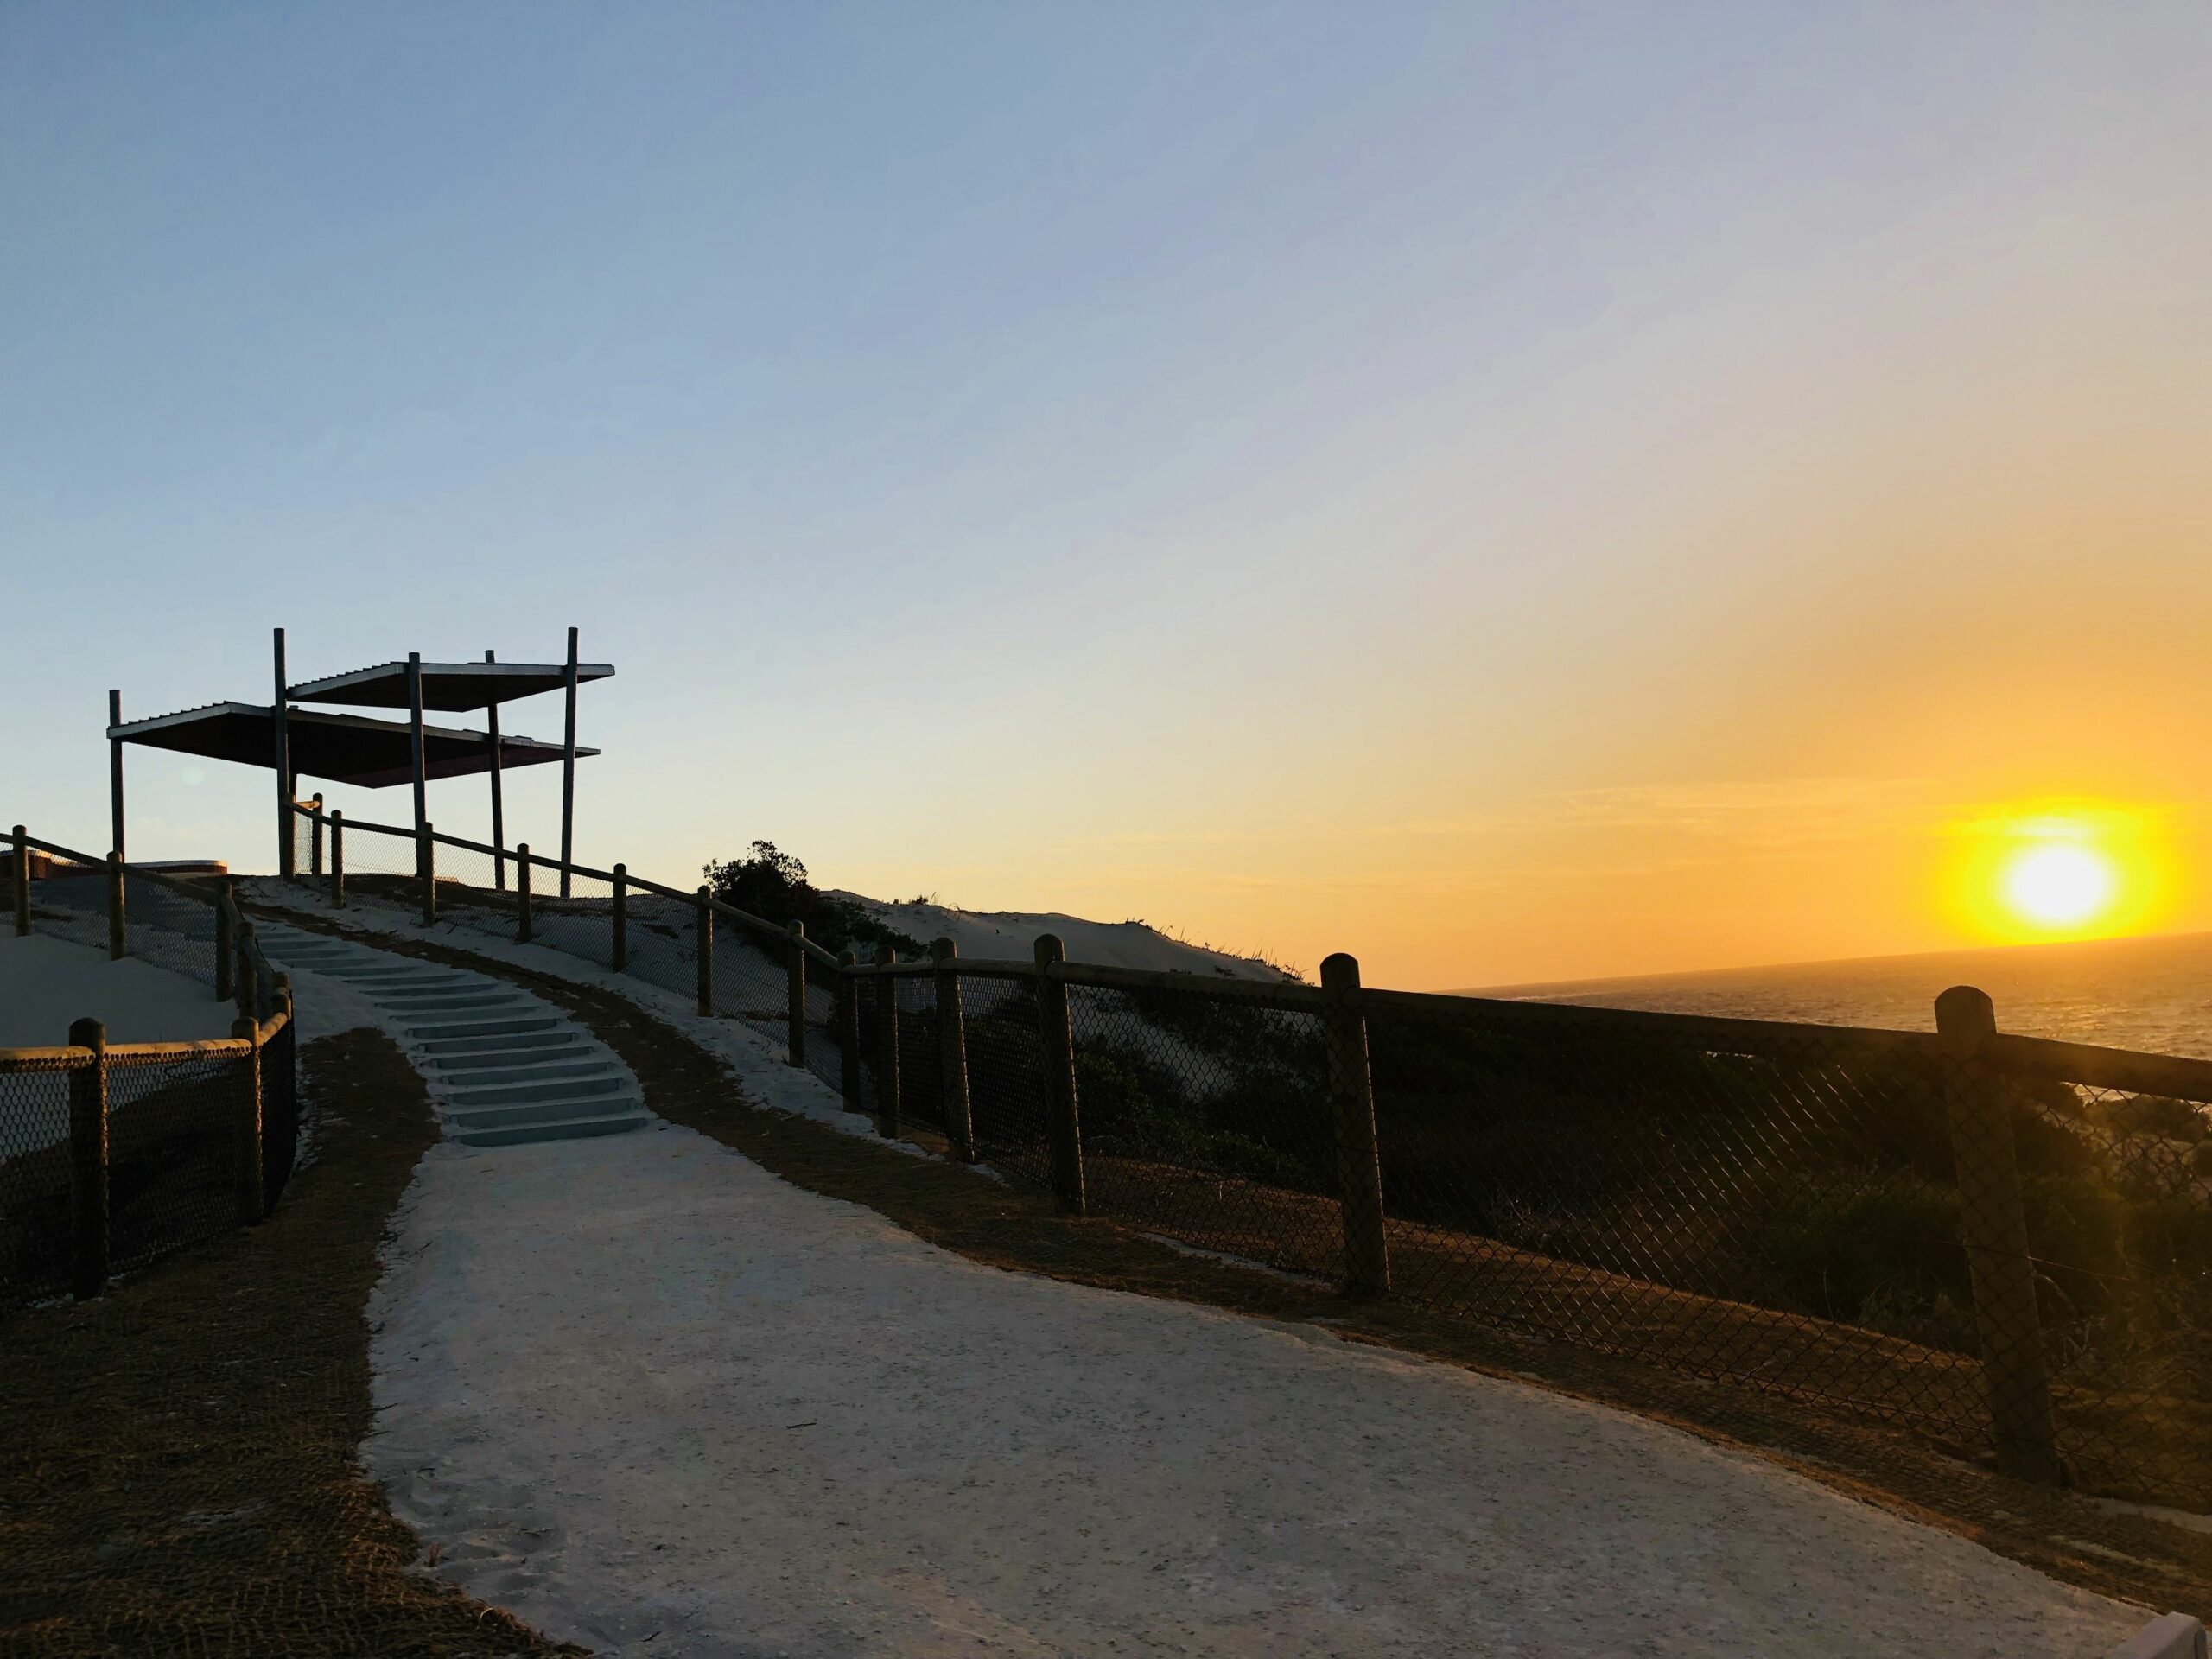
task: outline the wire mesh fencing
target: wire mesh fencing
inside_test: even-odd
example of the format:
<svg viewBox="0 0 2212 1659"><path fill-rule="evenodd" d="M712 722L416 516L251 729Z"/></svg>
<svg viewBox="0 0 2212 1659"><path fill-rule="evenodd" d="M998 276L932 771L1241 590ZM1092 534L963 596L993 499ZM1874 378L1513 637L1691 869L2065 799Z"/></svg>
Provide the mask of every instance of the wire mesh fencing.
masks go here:
<svg viewBox="0 0 2212 1659"><path fill-rule="evenodd" d="M1071 1198L1054 1154L1055 1071L1072 1074L1081 1208L1181 1243L1393 1294L1455 1319L1558 1341L1902 1427L2018 1475L2142 1500L2198 1503L2212 1484L2212 1141L2204 1106L2212 1082L2128 1090L2036 1074L1933 1035L1623 1014L1617 1011L1393 996L1117 982L1066 970L1067 1034L1056 1038L1042 980L998 966L959 973L957 1003L942 1003L933 976L858 975L869 1110L880 1110L884 1070L894 1065L900 1122L946 1130L945 1034L956 1008L976 1151L1011 1181Z"/></svg>
<svg viewBox="0 0 2212 1659"><path fill-rule="evenodd" d="M1128 991L1075 985L1069 996L1086 1191L1090 1206L1192 1244L1306 1273L1334 1275L1344 1260L1326 1068L1319 1019L1313 1014L1160 991Z"/></svg>
<svg viewBox="0 0 2212 1659"><path fill-rule="evenodd" d="M212 887L200 891L180 882L126 873L124 882L127 954L196 980L212 989L219 981L216 894Z"/></svg>
<svg viewBox="0 0 2212 1659"><path fill-rule="evenodd" d="M232 1051L135 1060L120 1052L109 1063L108 1093L109 1262L117 1271L135 1268L171 1251L214 1236L251 1218L240 1198L247 1166L257 1177L261 1160L254 1132L254 1069L251 1055Z"/></svg>
<svg viewBox="0 0 2212 1659"><path fill-rule="evenodd" d="M60 1295L70 1287L74 1259L75 1208L71 1147L70 1063L58 1057L38 1061L22 1056L0 1067L0 1306Z"/></svg>
<svg viewBox="0 0 2212 1659"><path fill-rule="evenodd" d="M43 879L31 883L31 912L34 932L105 950L109 947L110 882L105 867L98 863L66 862L57 859L49 866Z"/></svg>

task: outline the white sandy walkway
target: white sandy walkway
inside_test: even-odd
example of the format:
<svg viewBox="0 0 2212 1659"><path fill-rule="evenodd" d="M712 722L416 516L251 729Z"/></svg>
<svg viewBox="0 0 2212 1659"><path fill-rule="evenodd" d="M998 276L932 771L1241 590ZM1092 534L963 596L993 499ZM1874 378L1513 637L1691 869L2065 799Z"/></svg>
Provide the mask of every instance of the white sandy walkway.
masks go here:
<svg viewBox="0 0 2212 1659"><path fill-rule="evenodd" d="M632 1136L476 1152L444 1145L427 1158L404 1210L374 1309L378 1426L367 1453L400 1514L441 1548L441 1572L553 1633L635 1655L1327 1654L2099 1656L2145 1616L1691 1437L1604 1409L1298 1329L990 1270L922 1244L870 1212L796 1190L703 1136L664 1125Z"/></svg>
<svg viewBox="0 0 2212 1659"><path fill-rule="evenodd" d="M193 1040L227 1036L237 1010L228 1002L217 1001L210 986L135 958L111 961L104 950L35 933L22 938L0 931L0 1046L40 1046L66 1045L69 1025L83 1016L102 1020L111 1043Z"/></svg>

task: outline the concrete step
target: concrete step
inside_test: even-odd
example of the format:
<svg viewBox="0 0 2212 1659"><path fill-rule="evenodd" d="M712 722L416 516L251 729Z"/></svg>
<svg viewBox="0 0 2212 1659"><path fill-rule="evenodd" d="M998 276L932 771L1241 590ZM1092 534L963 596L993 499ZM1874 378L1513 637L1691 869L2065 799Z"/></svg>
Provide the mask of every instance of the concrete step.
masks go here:
<svg viewBox="0 0 2212 1659"><path fill-rule="evenodd" d="M567 1121L571 1119L603 1116L642 1110L641 1102L632 1093L602 1093L595 1095L463 1107L447 1106L442 1114L448 1127L461 1129Z"/></svg>
<svg viewBox="0 0 2212 1659"><path fill-rule="evenodd" d="M476 1075L491 1069L534 1067L573 1063L586 1055L597 1055L601 1051L580 1039L565 1045L549 1045L535 1049L490 1049L483 1051L429 1057L430 1063L442 1077Z"/></svg>
<svg viewBox="0 0 2212 1659"><path fill-rule="evenodd" d="M561 1016L549 1012L543 1015L472 1022L410 1025L407 1027L410 1035L421 1042L429 1043L460 1038L516 1035L550 1032L563 1025Z"/></svg>
<svg viewBox="0 0 2212 1659"><path fill-rule="evenodd" d="M454 1110L556 1101L576 1101L621 1092L630 1088L628 1078L611 1070L602 1070L597 1075L572 1079L555 1079L457 1089L446 1086L439 1091Z"/></svg>
<svg viewBox="0 0 2212 1659"><path fill-rule="evenodd" d="M524 1050L557 1047L581 1043L585 1034L575 1026L563 1024L550 1031L535 1029L512 1033L496 1032L422 1042L421 1046L427 1056L436 1058L450 1056L512 1052Z"/></svg>
<svg viewBox="0 0 2212 1659"><path fill-rule="evenodd" d="M652 1120L642 1111L507 1127L458 1130L450 1137L461 1144L474 1147L495 1147L550 1141L594 1137L628 1132L644 1128Z"/></svg>
<svg viewBox="0 0 2212 1659"><path fill-rule="evenodd" d="M382 991L375 996L378 1005L404 1014L445 1012L458 1009L537 1007L543 1006L535 999L505 990L447 989L403 993Z"/></svg>
<svg viewBox="0 0 2212 1659"><path fill-rule="evenodd" d="M442 1073L434 1081L434 1087L459 1100L466 1091L483 1088L538 1083L553 1083L620 1075L617 1063L612 1057L581 1052L575 1056L561 1056L535 1064Z"/></svg>

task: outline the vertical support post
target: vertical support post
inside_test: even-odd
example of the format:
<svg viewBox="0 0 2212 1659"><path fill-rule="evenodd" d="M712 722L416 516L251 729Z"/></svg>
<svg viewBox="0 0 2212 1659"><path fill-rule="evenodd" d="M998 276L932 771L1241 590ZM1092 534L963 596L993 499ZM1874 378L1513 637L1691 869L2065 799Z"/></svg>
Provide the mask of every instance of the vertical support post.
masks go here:
<svg viewBox="0 0 2212 1659"><path fill-rule="evenodd" d="M343 909L346 906L344 878L344 823L342 811L334 810L330 815L330 858L329 861L330 901L334 909Z"/></svg>
<svg viewBox="0 0 2212 1659"><path fill-rule="evenodd" d="M696 958L696 987L697 1011L702 1016L710 1016L714 1011L714 917L709 903L710 889L703 885L697 889L695 920L695 951Z"/></svg>
<svg viewBox="0 0 2212 1659"><path fill-rule="evenodd" d="M111 851L107 861L108 929L111 960L122 959L127 953L125 902L126 896L124 864L120 853Z"/></svg>
<svg viewBox="0 0 2212 1659"><path fill-rule="evenodd" d="M230 1001L235 995L234 976L238 949L235 938L234 912L226 893L219 897L215 908L215 997L219 1001Z"/></svg>
<svg viewBox="0 0 2212 1659"><path fill-rule="evenodd" d="M837 1039L840 1051L840 1084L844 1110L859 1115L864 1111L861 1047L861 1023L858 977L853 971L859 961L855 953L849 950L840 953L837 987Z"/></svg>
<svg viewBox="0 0 2212 1659"><path fill-rule="evenodd" d="M532 921L531 858L528 842L518 843L516 850L518 909L517 940L520 943L529 943L532 937Z"/></svg>
<svg viewBox="0 0 2212 1659"><path fill-rule="evenodd" d="M1324 1016L1345 1257L1347 1294L1357 1298L1380 1297L1389 1290L1389 1254L1366 1027L1359 995L1361 973L1356 958L1338 952L1324 960L1319 973L1325 1000Z"/></svg>
<svg viewBox="0 0 2212 1659"><path fill-rule="evenodd" d="M410 652L406 675L410 711L411 776L415 828L416 831L418 861L423 843L422 837L427 823L427 766L421 654Z"/></svg>
<svg viewBox="0 0 2212 1659"><path fill-rule="evenodd" d="M973 1163L977 1156L973 1138L960 977L955 966L957 945L950 938L939 938L931 944L931 954L937 968L934 977L944 1111L951 1154L958 1161Z"/></svg>
<svg viewBox="0 0 2212 1659"><path fill-rule="evenodd" d="M289 763L285 629L279 627L273 629L273 683L271 715L279 833L279 876L289 880L297 874L295 841L295 780Z"/></svg>
<svg viewBox="0 0 2212 1659"><path fill-rule="evenodd" d="M232 1035L246 1042L245 1074L240 1080L238 1119L234 1128L234 1186L240 1225L257 1224L263 1214L263 1160L262 1141L263 1104L262 1049L258 1022L251 1017L239 1019L233 1023Z"/></svg>
<svg viewBox="0 0 2212 1659"><path fill-rule="evenodd" d="M108 702L111 829L111 845L127 858L126 823L124 788L124 743L114 731L123 724L119 690L111 689Z"/></svg>
<svg viewBox="0 0 2212 1659"><path fill-rule="evenodd" d="M12 828L12 855L10 880L15 933L19 937L28 935L30 931L29 884L29 852L26 826L17 823Z"/></svg>
<svg viewBox="0 0 2212 1659"><path fill-rule="evenodd" d="M433 825L425 821L418 830L418 870L420 874L420 910L422 925L427 927L435 923L435 853Z"/></svg>
<svg viewBox="0 0 2212 1659"><path fill-rule="evenodd" d="M502 755L498 701L488 703L486 711L489 743L489 778L492 842L494 859L495 891L505 891L505 861L504 833ZM486 649L484 660L488 664L496 661L494 651Z"/></svg>
<svg viewBox="0 0 2212 1659"><path fill-rule="evenodd" d="M296 1154L298 1115L296 1031L293 994L289 975L276 975L273 1015L283 1022L266 1045L261 1071L263 1096L259 1130L259 1215L264 1217L273 1208L289 1176L291 1159Z"/></svg>
<svg viewBox="0 0 2212 1659"><path fill-rule="evenodd" d="M787 947L787 1048L790 1065L803 1067L806 1063L806 1041L807 963L804 944L804 932L803 922L795 918L789 925L790 939Z"/></svg>
<svg viewBox="0 0 2212 1659"><path fill-rule="evenodd" d="M232 915L232 1000L240 1020L251 1020L255 1016L254 1001L257 969L249 950L244 916L237 903L237 877L225 879Z"/></svg>
<svg viewBox="0 0 2212 1659"><path fill-rule="evenodd" d="M1987 1055L1986 1046L1997 1031L1992 999L1977 988L1960 985L1942 992L1935 1001L1936 1025L1947 1054L1945 1096L1959 1200L1999 1471L2012 1477L2047 1484L2061 1482L2047 1353L2044 1343L2017 1160L2010 1096Z"/></svg>
<svg viewBox="0 0 2212 1659"><path fill-rule="evenodd" d="M1067 986L1052 970L1065 962L1064 942L1049 932L1036 938L1033 952L1038 975L1037 991L1047 1098L1047 1126L1053 1189L1062 1211L1073 1215L1085 1214L1086 1204L1071 1014Z"/></svg>
<svg viewBox="0 0 2212 1659"><path fill-rule="evenodd" d="M320 877L324 874L325 824L324 798L319 791L310 798L310 876Z"/></svg>
<svg viewBox="0 0 2212 1659"><path fill-rule="evenodd" d="M70 1045L92 1050L91 1061L69 1073L71 1168L74 1217L73 1297L81 1301L99 1294L109 1270L109 1136L106 1040L102 1022L87 1018L73 1022L67 1033Z"/></svg>
<svg viewBox="0 0 2212 1659"><path fill-rule="evenodd" d="M561 872L561 896L569 898L573 855L573 836L578 688L578 628L569 628L565 675L565 716L563 786Z"/></svg>
<svg viewBox="0 0 2212 1659"><path fill-rule="evenodd" d="M618 861L613 866L611 943L610 964L613 972L623 972L626 966L626 864Z"/></svg>
<svg viewBox="0 0 2212 1659"><path fill-rule="evenodd" d="M899 1020L896 979L880 971L872 977L875 1032L876 1119L878 1134L887 1138L899 1135L901 1125L900 1082L899 1061ZM875 963L880 970L896 964L896 951L889 944L879 944Z"/></svg>

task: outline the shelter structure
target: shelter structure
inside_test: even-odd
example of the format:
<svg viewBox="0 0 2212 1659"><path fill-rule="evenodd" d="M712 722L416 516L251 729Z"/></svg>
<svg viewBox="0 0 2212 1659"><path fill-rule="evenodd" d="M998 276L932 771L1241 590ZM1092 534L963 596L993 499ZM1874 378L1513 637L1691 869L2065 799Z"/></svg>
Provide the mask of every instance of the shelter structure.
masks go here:
<svg viewBox="0 0 2212 1659"><path fill-rule="evenodd" d="M284 629L274 630L273 698L269 705L226 702L126 723L121 719L120 692L110 691L111 825L117 851L124 850L125 830L123 746L134 744L273 769L276 777L280 873L295 874L292 829L298 778L302 775L371 789L411 784L417 842L428 827L428 781L482 773L489 776L498 881L505 878L502 775L509 767L559 762L563 765L562 892L569 892L573 841L575 760L599 753L575 744L577 693L581 684L613 677L612 664L582 663L578 657L578 629L569 629L565 664L499 663L489 651L482 662L425 663L419 654L300 683L287 683ZM565 691L564 740L557 744L499 732L499 704L555 690ZM475 731L427 724L426 711L467 712L485 709L489 730ZM293 706L299 702L407 710L405 721Z"/></svg>

